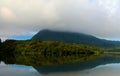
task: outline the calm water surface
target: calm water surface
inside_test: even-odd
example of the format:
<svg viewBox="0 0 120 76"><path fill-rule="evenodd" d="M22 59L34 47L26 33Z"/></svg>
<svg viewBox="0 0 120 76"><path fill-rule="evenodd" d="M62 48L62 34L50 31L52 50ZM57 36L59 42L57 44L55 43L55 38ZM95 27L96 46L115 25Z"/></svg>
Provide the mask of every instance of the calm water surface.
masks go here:
<svg viewBox="0 0 120 76"><path fill-rule="evenodd" d="M73 63L69 64L47 66L28 66L21 64L23 65L19 64L19 65L14 63L6 64L3 62L1 62L0 67L0 76L120 76L120 59L119 55L112 55L107 56L102 56L97 58L93 60L82 62Z"/></svg>

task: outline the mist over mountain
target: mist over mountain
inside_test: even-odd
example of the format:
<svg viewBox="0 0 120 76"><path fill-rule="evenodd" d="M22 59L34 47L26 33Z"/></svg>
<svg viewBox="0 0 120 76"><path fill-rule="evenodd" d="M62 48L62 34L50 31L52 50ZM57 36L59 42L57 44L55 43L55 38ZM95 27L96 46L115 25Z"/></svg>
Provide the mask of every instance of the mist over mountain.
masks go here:
<svg viewBox="0 0 120 76"><path fill-rule="evenodd" d="M120 16L120 0L0 0L0 37L3 41L4 40L12 38L19 39L21 38L15 38L15 36L33 36L34 34L35 33L42 29L63 30L78 32L81 32L94 35L94 36L107 39L120 40Z"/></svg>
<svg viewBox="0 0 120 76"><path fill-rule="evenodd" d="M32 37L35 39L45 40L52 41L59 41L69 43L71 43L84 44L100 47L105 47L103 48L108 47L115 47L120 45L120 42L118 41L113 41L102 39L100 39L91 35L89 35L81 33L72 32L58 31L54 31L46 29L41 31L40 31L35 35Z"/></svg>

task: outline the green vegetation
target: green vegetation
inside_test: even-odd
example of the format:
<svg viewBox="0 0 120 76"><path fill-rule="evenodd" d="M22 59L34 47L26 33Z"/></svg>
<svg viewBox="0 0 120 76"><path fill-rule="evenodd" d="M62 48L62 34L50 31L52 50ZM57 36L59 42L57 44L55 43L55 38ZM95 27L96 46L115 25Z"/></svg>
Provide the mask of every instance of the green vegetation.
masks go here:
<svg viewBox="0 0 120 76"><path fill-rule="evenodd" d="M104 49L105 52L120 52L120 47L116 47L118 48L112 48Z"/></svg>
<svg viewBox="0 0 120 76"><path fill-rule="evenodd" d="M0 38L0 40L0 45L2 42Z"/></svg>
<svg viewBox="0 0 120 76"><path fill-rule="evenodd" d="M90 60L96 58L93 56L97 56L101 54L102 52L98 48L90 46L78 44L73 44L61 42L53 41L55 42L51 41L42 41L37 39L33 39L31 40L7 40L1 44L0 51L1 61L2 59L6 61L6 63L12 62L13 61L9 61L6 57L6 56L13 57L11 58L14 62L19 63L25 63L27 65L31 65L35 66L42 65L47 65L58 64L71 63L75 62L84 61ZM2 56L3 55L5 56Z"/></svg>
<svg viewBox="0 0 120 76"><path fill-rule="evenodd" d="M80 57L76 56L72 57L65 57L67 56L61 57L56 57L58 58L46 56L46 58L44 55L34 54L26 54L28 55L24 54L18 54L10 55L6 54L8 55L2 54L4 55L0 55L0 60L5 62L7 64L15 64L26 65L35 67L39 66L48 65L55 65L69 63L81 62L93 60L97 58L98 57L100 56L96 55L86 55L85 57L85 55Z"/></svg>
<svg viewBox="0 0 120 76"><path fill-rule="evenodd" d="M33 36L33 39L47 40L50 41L59 41L67 43L71 43L82 44L93 46L99 47L102 48L112 48L119 47L120 45L120 41L113 41L102 39L100 39L94 36L81 33L67 32L68 31L65 32L61 31L57 31L45 30L41 30L41 31L37 33L37 34Z"/></svg>

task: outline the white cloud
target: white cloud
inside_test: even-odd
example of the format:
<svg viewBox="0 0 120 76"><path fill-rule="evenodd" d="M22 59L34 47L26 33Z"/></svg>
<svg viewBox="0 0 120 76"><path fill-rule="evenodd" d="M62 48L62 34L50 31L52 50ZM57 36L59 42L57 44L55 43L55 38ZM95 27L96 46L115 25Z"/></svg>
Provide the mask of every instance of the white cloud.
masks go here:
<svg viewBox="0 0 120 76"><path fill-rule="evenodd" d="M118 0L16 0L0 0L0 12L1 10L0 17L0 35L1 37L5 36L4 37L8 36L8 37L16 35L24 35L31 34L31 32L37 32L42 29L46 29L61 30L73 31L77 32L81 32L89 34L92 34L99 37L109 38L118 36L120 32L120 16L119 12L120 6L119 7L120 1Z"/></svg>
<svg viewBox="0 0 120 76"><path fill-rule="evenodd" d="M119 3L119 0L99 0L99 5L103 7L102 8L106 10L109 15L111 15L115 14L116 10L117 11Z"/></svg>
<svg viewBox="0 0 120 76"><path fill-rule="evenodd" d="M5 7L1 7L0 10L1 20L6 21L11 21L15 20L16 17L12 10L8 9L10 8Z"/></svg>

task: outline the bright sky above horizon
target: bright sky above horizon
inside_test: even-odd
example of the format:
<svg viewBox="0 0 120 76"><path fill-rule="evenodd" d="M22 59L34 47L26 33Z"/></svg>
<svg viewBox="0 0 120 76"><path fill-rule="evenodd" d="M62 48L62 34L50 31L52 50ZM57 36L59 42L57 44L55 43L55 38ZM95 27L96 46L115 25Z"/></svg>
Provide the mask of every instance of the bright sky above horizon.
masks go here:
<svg viewBox="0 0 120 76"><path fill-rule="evenodd" d="M31 38L34 34L43 29L60 30L65 31L80 32L93 35L97 37L113 40L120 40L120 0L0 0L0 37L3 40L10 38L11 39L27 39Z"/></svg>

